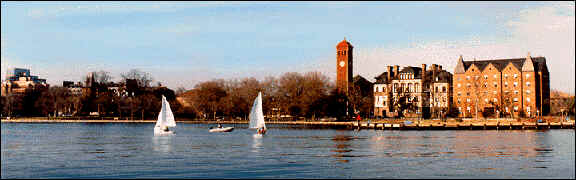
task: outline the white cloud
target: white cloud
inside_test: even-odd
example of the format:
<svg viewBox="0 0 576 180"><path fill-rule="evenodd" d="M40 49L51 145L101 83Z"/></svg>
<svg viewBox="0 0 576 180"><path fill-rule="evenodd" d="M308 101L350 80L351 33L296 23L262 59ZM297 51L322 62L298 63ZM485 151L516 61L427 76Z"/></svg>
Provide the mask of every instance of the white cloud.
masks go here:
<svg viewBox="0 0 576 180"><path fill-rule="evenodd" d="M452 73L459 55L463 55L464 60L471 60L475 58L479 60L492 59L519 58L525 57L529 51L532 56L542 56L546 57L551 80L551 88L568 92L574 94L575 79L574 62L575 57L574 36L575 32L574 3L548 6L523 10L517 13L515 17L506 24L512 34L508 37L499 37L495 39L491 37L471 37L465 40L451 41L445 41L413 42L410 47L369 47L365 48L355 44L354 67L354 74L359 74L369 80L374 82L374 77L385 71L387 65L414 66L418 67L422 64L438 64ZM315 67L306 69L322 68L321 72L326 72L331 78L335 78L335 55L319 59L306 66Z"/></svg>

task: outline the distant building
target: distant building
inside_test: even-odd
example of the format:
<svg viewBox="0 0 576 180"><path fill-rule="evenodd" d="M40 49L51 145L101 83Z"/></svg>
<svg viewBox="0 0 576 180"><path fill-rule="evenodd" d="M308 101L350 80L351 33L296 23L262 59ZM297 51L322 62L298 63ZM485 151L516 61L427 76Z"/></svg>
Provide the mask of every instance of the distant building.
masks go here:
<svg viewBox="0 0 576 180"><path fill-rule="evenodd" d="M459 117L475 117L476 113L480 117L496 117L513 115L514 117L521 116L525 116L532 117L540 114L547 115L550 110L550 91L549 74L546 63L545 57L531 57L529 53L525 58L464 61L460 55L454 73L454 78L453 85L455 94L453 98L454 105L457 109Z"/></svg>
<svg viewBox="0 0 576 180"><path fill-rule="evenodd" d="M83 90L82 83L80 82L75 83L71 81L63 81L63 87L67 88L72 95L78 96L82 96Z"/></svg>
<svg viewBox="0 0 576 180"><path fill-rule="evenodd" d="M387 71L376 77L376 81L373 88L374 94L374 115L378 117L396 117L401 115L408 117L428 117L432 114L445 115L450 111L450 103L452 74L442 69L442 66L433 64L431 69L427 71L426 64L422 64L421 67L416 67L408 66L399 71L399 65L387 66Z"/></svg>
<svg viewBox="0 0 576 180"><path fill-rule="evenodd" d="M350 89L350 94L354 104L352 105L353 110L359 113L360 113L360 115L364 117L368 117L372 115L373 109L372 103L373 101L373 83L369 81L363 77L359 75L356 75L353 79L353 89Z"/></svg>
<svg viewBox="0 0 576 180"><path fill-rule="evenodd" d="M1 96L5 96L9 94L22 94L29 90L36 88L44 88L50 86L46 83L46 79L41 79L36 76L32 76L29 69L17 68L12 68L7 70L6 76L6 80L2 83L1 88Z"/></svg>

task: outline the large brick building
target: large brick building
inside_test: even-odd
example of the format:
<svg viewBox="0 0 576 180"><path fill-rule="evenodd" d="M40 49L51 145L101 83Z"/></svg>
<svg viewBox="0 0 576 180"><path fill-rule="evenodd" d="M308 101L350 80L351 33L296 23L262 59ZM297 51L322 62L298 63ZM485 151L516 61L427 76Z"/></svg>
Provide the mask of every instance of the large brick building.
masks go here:
<svg viewBox="0 0 576 180"><path fill-rule="evenodd" d="M376 77L376 82L374 85L374 115L378 117L395 117L399 116L416 117L427 117L439 115L445 115L449 112L451 103L450 102L451 90L452 74L442 69L442 67L435 64L429 69L426 68L426 64L422 64L421 67L414 67L410 66L404 67L400 72L398 64L392 67L387 65L387 71Z"/></svg>
<svg viewBox="0 0 576 180"><path fill-rule="evenodd" d="M550 110L550 95L549 74L544 57L531 57L529 53L525 58L469 61L464 61L460 55L454 72L453 89L454 87L453 106L458 113L458 117L511 117L525 116L532 117L541 114L546 115Z"/></svg>

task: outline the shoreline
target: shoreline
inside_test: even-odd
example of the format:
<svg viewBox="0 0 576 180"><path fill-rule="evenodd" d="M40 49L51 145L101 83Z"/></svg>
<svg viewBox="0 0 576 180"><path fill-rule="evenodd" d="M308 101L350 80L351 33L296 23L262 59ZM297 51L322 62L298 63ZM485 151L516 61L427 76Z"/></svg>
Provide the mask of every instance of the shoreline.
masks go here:
<svg viewBox="0 0 576 180"><path fill-rule="evenodd" d="M453 119L441 120L427 119L429 120L411 120L413 123L405 124L403 119L391 119L389 120L363 120L359 123L356 121L335 122L321 121L267 121L266 124L293 125L301 125L322 128L335 128L358 129L389 130L476 130L523 129L574 129L575 125L574 120L560 122L548 121L540 123L534 122L529 119L509 119L463 120L458 121ZM74 119L63 119L27 118L21 119L2 119L1 123L155 123L157 120L112 120L108 119L104 120ZM219 122L213 121L185 120L180 120L175 122L191 124L215 124ZM249 121L241 120L239 121L218 121L222 124L248 124Z"/></svg>

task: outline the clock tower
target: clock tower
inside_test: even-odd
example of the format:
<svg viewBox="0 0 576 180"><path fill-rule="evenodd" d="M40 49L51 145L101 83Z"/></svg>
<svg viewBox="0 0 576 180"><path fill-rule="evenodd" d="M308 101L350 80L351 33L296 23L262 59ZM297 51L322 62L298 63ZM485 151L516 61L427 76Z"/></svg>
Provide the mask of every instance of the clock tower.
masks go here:
<svg viewBox="0 0 576 180"><path fill-rule="evenodd" d="M338 92L343 94L348 95L348 91L351 86L353 81L352 78L353 73L352 69L353 65L353 47L344 37L344 40L338 43L336 47L337 51L337 75L336 84Z"/></svg>

